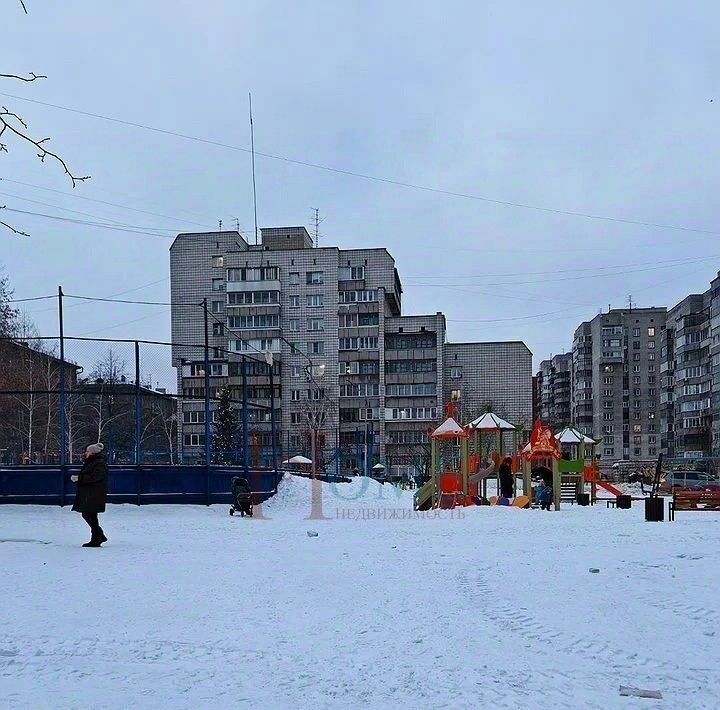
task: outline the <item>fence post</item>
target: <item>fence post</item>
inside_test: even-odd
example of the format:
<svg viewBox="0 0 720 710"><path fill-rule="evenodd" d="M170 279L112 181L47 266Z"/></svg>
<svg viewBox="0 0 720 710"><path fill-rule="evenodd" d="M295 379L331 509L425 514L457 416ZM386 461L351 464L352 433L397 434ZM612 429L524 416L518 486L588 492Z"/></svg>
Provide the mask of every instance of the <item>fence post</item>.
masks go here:
<svg viewBox="0 0 720 710"><path fill-rule="evenodd" d="M243 463L246 477L249 481L250 456L249 443L248 403L247 378L246 358L243 354L242 359L242 425L243 447Z"/></svg>
<svg viewBox="0 0 720 710"><path fill-rule="evenodd" d="M139 342L137 340L134 344L135 348L135 439L136 443L135 450L136 480L137 505L140 505L140 485L141 448L142 418L140 374L140 349Z"/></svg>
<svg viewBox="0 0 720 710"><path fill-rule="evenodd" d="M59 407L60 445L61 489L61 506L64 506L66 493L66 467L67 463L66 452L67 445L66 414L65 352L64 347L64 326L63 303L63 294L62 287L58 286L58 307L60 350L60 371L59 375L60 395Z"/></svg>
<svg viewBox="0 0 720 710"><path fill-rule="evenodd" d="M210 475L211 453L210 401L210 361L209 344L208 321L208 307L207 298L204 298L202 304L204 312L204 371L205 409L205 454L206 476L206 505L210 505Z"/></svg>

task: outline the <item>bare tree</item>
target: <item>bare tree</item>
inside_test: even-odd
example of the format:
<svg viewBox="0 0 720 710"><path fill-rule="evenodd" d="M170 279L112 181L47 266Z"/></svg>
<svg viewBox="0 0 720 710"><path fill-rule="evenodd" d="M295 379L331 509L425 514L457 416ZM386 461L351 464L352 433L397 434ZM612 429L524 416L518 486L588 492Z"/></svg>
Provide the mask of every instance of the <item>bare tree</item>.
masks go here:
<svg viewBox="0 0 720 710"><path fill-rule="evenodd" d="M10 143L5 141L11 141L34 150L40 162L44 163L46 159L59 165L72 184L73 188L80 182L87 180L90 176L79 176L71 170L66 162L59 154L48 147L50 137L36 137L31 131L25 119L18 113L5 106L0 106L0 153L8 153ZM30 83L47 78L47 76L30 71L26 74L6 73L0 73L0 79ZM0 225L6 228L16 235L25 236L31 235L0 219ZM23 0L18 0L22 9L27 15L27 9ZM0 210L6 209L6 205L0 205Z"/></svg>
<svg viewBox="0 0 720 710"><path fill-rule="evenodd" d="M95 384L98 389L95 398L86 397L85 405L92 426L92 430L97 437L96 441L101 441L106 428L114 421L128 414L123 410L113 413L114 393L115 385L125 382L127 378L127 363L123 360L110 348L101 359L96 361L85 384Z"/></svg>

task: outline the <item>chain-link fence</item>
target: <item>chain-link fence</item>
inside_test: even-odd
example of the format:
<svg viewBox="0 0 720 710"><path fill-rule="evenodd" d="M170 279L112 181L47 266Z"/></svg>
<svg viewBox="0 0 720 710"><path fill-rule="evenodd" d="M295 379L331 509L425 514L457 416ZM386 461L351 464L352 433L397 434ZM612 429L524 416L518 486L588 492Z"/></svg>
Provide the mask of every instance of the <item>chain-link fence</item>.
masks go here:
<svg viewBox="0 0 720 710"><path fill-rule="evenodd" d="M69 337L0 338L0 464L78 464L87 445L101 440L111 465L193 464L276 469L283 451L279 428L280 398L280 363L197 344Z"/></svg>

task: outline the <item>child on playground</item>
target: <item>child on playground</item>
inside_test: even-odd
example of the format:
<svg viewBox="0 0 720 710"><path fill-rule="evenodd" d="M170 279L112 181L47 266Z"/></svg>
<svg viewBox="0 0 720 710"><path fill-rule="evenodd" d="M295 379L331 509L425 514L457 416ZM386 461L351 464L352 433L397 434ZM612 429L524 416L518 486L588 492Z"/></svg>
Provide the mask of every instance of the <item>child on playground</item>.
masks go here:
<svg viewBox="0 0 720 710"><path fill-rule="evenodd" d="M549 510L553 499L553 491L552 486L548 484L545 480L541 478L536 489L536 500L540 505L541 510Z"/></svg>

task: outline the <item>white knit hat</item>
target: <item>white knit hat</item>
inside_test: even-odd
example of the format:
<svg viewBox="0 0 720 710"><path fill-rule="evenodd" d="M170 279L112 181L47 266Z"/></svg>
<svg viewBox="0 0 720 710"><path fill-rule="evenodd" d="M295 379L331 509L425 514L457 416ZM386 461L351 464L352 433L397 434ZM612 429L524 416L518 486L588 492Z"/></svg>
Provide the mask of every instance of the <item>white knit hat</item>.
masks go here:
<svg viewBox="0 0 720 710"><path fill-rule="evenodd" d="M104 449L104 445L101 443L96 443L88 446L87 449L87 453L90 455L96 455L101 453Z"/></svg>

